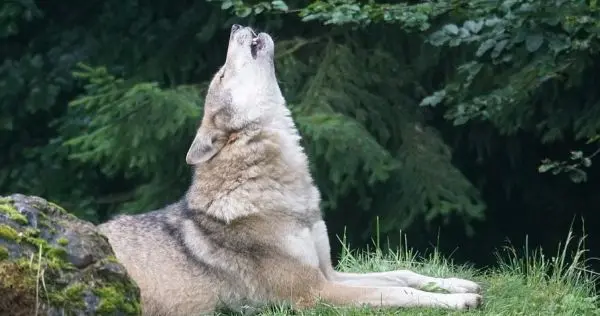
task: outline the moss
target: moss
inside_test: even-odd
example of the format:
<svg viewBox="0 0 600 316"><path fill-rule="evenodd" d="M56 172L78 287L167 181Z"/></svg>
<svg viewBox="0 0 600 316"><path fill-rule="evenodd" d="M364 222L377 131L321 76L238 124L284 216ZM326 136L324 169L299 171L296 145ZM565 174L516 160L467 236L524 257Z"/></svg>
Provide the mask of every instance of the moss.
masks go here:
<svg viewBox="0 0 600 316"><path fill-rule="evenodd" d="M70 219L76 219L78 218L74 215L65 210L64 208L52 202L48 201L48 206L50 207L50 211L53 212L60 214L62 217Z"/></svg>
<svg viewBox="0 0 600 316"><path fill-rule="evenodd" d="M52 252L48 252L42 256L41 262L37 260L37 256L32 262L27 258L22 258L12 261L0 261L0 298L0 315L8 315L7 312L14 313L16 308L16 314L11 315L33 315L35 310L36 302L36 292L37 280L39 269L45 270L43 274L47 277L44 279L44 292L40 294L55 306L65 307L69 310L74 310L85 307L82 293L85 287L83 283L75 283L61 290L57 289L56 284L49 282L53 277L48 278L56 273L61 265L52 263L59 261L51 259L53 255Z"/></svg>
<svg viewBox="0 0 600 316"><path fill-rule="evenodd" d="M67 252L64 248L60 247L55 247L51 245L48 241L42 238L39 238L40 231L37 229L29 228L25 230L24 234L17 237L17 242L25 242L35 247L37 251L42 250L42 255L46 260L49 267L55 269L65 269L73 267L69 262L65 261L67 256Z"/></svg>
<svg viewBox="0 0 600 316"><path fill-rule="evenodd" d="M38 215L38 219L39 221L43 220L48 221L49 219L47 215L42 212L38 212L37 215Z"/></svg>
<svg viewBox="0 0 600 316"><path fill-rule="evenodd" d="M17 210L11 204L5 203L0 203L0 212L4 213L5 214L12 220L20 224L25 225L29 223L29 222L26 216L22 214Z"/></svg>
<svg viewBox="0 0 600 316"><path fill-rule="evenodd" d="M26 242L34 246L39 249L40 248L44 249L51 248L49 244L45 239L39 238L39 230L31 228L27 228L24 232L21 237L21 240Z"/></svg>
<svg viewBox="0 0 600 316"><path fill-rule="evenodd" d="M25 264L17 262L5 261L0 263L0 296L3 300L0 300L0 315L34 315L36 304L36 275L35 271Z"/></svg>
<svg viewBox="0 0 600 316"><path fill-rule="evenodd" d="M39 249L40 248L44 249L49 247L47 241L43 239L39 238L37 238L34 236L25 235L22 240L34 246Z"/></svg>
<svg viewBox="0 0 600 316"><path fill-rule="evenodd" d="M47 215L42 212L37 212L37 223L39 228L46 230L46 229L53 233L55 233L56 229L55 229L53 224L49 218L48 219Z"/></svg>
<svg viewBox="0 0 600 316"><path fill-rule="evenodd" d="M42 228L45 231L53 235L57 234L58 232L55 226L47 219L41 216L38 216L38 226ZM44 213L38 213L40 215Z"/></svg>
<svg viewBox="0 0 600 316"><path fill-rule="evenodd" d="M63 268L70 263L63 261L66 257L66 250L62 248L52 246L44 239L38 237L40 233L39 229L29 228L25 229L24 233L21 234L11 227L5 224L0 224L0 238L14 241L17 243L25 242L33 246L38 250L41 248L43 252L43 256L48 259L49 265L54 268Z"/></svg>
<svg viewBox="0 0 600 316"><path fill-rule="evenodd" d="M9 255L9 252L7 248L5 247L0 246L0 261L7 259L8 259Z"/></svg>
<svg viewBox="0 0 600 316"><path fill-rule="evenodd" d="M120 263L116 257L112 255L110 255L108 256L104 259L108 262L120 264Z"/></svg>
<svg viewBox="0 0 600 316"><path fill-rule="evenodd" d="M18 241L19 239L19 233L14 229L8 225L4 224L0 224L0 238L2 238L8 240L13 240Z"/></svg>
<svg viewBox="0 0 600 316"><path fill-rule="evenodd" d="M70 262L65 261L67 254L66 250L62 248L54 247L46 245L43 245L42 248L43 253L42 254L49 268L57 270L68 270L74 268Z"/></svg>
<svg viewBox="0 0 600 316"><path fill-rule="evenodd" d="M85 307L83 292L86 288L85 283L77 282L61 289L60 285L50 282L56 276L58 271L65 271L64 265L69 264L55 258L60 255L54 253L58 248L52 248L43 255L41 261L37 261L37 257L32 261L26 258L20 258L14 261L5 261L12 268L8 272L2 273L2 262L0 262L0 298L3 290L7 292L14 288L15 284L22 287L11 294L13 300L21 300L23 295L27 296L26 290L32 287L34 295L38 274L39 269L45 270L44 275L47 277L43 279L45 283L42 295L54 306L59 306L68 310L77 310ZM2 303L0 301L0 315L4 315ZM16 303L10 305L3 308L16 307ZM10 277L6 273L12 273L15 275ZM20 315L31 315L34 313L26 313Z"/></svg>
<svg viewBox="0 0 600 316"><path fill-rule="evenodd" d="M54 247L50 247L47 249L46 256L50 259L60 259L61 261L65 259L67 254L66 250L64 248Z"/></svg>
<svg viewBox="0 0 600 316"><path fill-rule="evenodd" d="M40 231L41 230L29 227L24 230L24 234L27 236L34 237L38 237L40 235Z"/></svg>
<svg viewBox="0 0 600 316"><path fill-rule="evenodd" d="M118 262L114 255L106 257L103 248L99 250L104 257L101 262L97 262L91 267L79 270L68 260L69 250L68 245L74 241L57 232L69 229L80 224L69 219L62 214L68 214L61 206L43 202L31 202L32 207L37 208L38 227L20 226L15 222L28 224L19 219L0 224L0 242L8 241L8 245L0 245L0 315L33 315L37 304L41 308L38 312L44 313L48 307L56 308L58 312L69 314L93 313L97 315L115 315L117 312L122 315L140 315L139 290L134 282L129 282L126 275L118 274L110 274L112 266L106 266L107 262ZM9 200L0 198L0 218L9 218L5 214L11 213L10 209L21 215L16 209L12 208ZM21 248L17 258L12 258L13 245ZM83 241L95 242L96 239L82 234ZM37 289L39 276L44 279L38 284L44 288Z"/></svg>
<svg viewBox="0 0 600 316"><path fill-rule="evenodd" d="M72 309L81 308L85 308L85 303L83 299L84 290L86 289L86 285L78 282L70 285L60 291L51 292L48 296L49 300L53 305L58 306L67 306Z"/></svg>
<svg viewBox="0 0 600 316"><path fill-rule="evenodd" d="M60 213L69 214L64 208L50 201L48 201L48 205L52 207L53 208L57 209Z"/></svg>
<svg viewBox="0 0 600 316"><path fill-rule="evenodd" d="M22 258L12 261L0 262L0 297L3 297L0 301L0 315L5 315L4 310L8 311L18 306L23 306L23 310L28 310L30 313L22 313L19 315L33 315L31 308L35 307L35 295L33 301L34 305L27 305L29 301L28 295L28 291L32 289L34 295L39 268L46 271L42 274L46 276L43 296L54 306L58 306L72 310L85 308L84 296L82 294L86 287L84 283L77 282L61 289L56 284L49 281L56 277L58 271L64 271L68 270L69 263L61 259L66 253L65 249L60 248L50 247L45 249L39 262L36 255L31 262L29 258ZM43 245L47 248L43 242L35 241L34 243L35 238L27 236L23 239L34 244ZM8 303L3 303L4 294L9 295ZM5 254L8 256L8 249Z"/></svg>
<svg viewBox="0 0 600 316"><path fill-rule="evenodd" d="M98 306L98 313L102 315L113 314L120 309L129 315L139 315L141 311L139 304L135 302L133 303L128 300L126 296L123 295L126 289L116 285L111 286L105 286L94 290L94 293L100 298L100 302Z"/></svg>
<svg viewBox="0 0 600 316"><path fill-rule="evenodd" d="M62 246L67 246L69 242L69 240L68 239L64 237L61 237L57 239L57 243Z"/></svg>
<svg viewBox="0 0 600 316"><path fill-rule="evenodd" d="M63 290L64 293L66 298L70 301L75 301L73 300L81 299L83 292L83 291L86 287L84 284L80 283L76 283L71 285Z"/></svg>

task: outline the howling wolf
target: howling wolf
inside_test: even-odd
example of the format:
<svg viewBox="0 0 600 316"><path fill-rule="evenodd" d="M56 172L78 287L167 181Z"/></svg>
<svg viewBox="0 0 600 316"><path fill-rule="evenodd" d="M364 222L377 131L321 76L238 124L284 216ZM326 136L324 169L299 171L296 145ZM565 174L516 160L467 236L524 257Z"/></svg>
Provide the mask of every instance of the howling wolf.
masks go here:
<svg viewBox="0 0 600 316"><path fill-rule="evenodd" d="M278 84L274 67L274 41L267 33L257 33L249 27L232 25L225 64L215 74L207 91L202 122L186 155L186 163L194 167L193 181L181 200L162 209L135 216L120 216L98 227L108 237L117 257L141 288L143 315L194 315L211 313L222 307L236 310L268 304L286 303L296 308L312 307L320 300L338 306L437 307L453 309L473 308L481 305L480 287L474 282L456 278L435 278L404 270L363 274L338 272L332 268L327 230L319 209L320 195L309 172L307 156L300 144L300 137ZM450 293L434 293L420 290L430 283Z"/></svg>

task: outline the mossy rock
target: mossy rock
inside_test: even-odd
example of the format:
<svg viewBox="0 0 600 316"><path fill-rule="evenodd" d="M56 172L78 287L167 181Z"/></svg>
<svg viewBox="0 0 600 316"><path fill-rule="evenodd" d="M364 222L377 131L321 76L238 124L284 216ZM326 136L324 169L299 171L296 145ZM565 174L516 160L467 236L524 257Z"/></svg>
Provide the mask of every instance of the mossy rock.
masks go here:
<svg viewBox="0 0 600 316"><path fill-rule="evenodd" d="M55 204L38 197L16 194L0 198L0 315L32 315L36 314L41 315L141 315L139 288L128 275L124 267L115 259L114 254L106 238L98 232L95 225L77 218Z"/></svg>

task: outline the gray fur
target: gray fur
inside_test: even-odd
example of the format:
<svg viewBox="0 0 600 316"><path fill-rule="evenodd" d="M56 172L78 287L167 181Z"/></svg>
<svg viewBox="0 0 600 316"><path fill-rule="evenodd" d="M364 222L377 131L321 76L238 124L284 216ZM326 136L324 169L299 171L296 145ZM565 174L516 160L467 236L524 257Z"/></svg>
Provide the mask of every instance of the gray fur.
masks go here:
<svg viewBox="0 0 600 316"><path fill-rule="evenodd" d="M320 195L309 172L308 159L300 143L300 137L278 86L273 63L274 42L267 33L256 34L252 29L235 26L232 30L225 64L215 75L208 89L202 122L186 155L185 161L194 167L192 184L181 200L162 209L135 216L121 216L99 226L110 242L118 258L141 288L144 315L194 315L213 312L223 306L239 310L243 307L286 302L297 308L314 306L318 297L337 305L433 306L451 308L466 308L478 306L481 302L478 285L470 281L453 278L445 279L428 277L404 270L377 273L357 274L336 272L331 265L326 228L319 209ZM453 294L428 293L417 289L431 282Z"/></svg>

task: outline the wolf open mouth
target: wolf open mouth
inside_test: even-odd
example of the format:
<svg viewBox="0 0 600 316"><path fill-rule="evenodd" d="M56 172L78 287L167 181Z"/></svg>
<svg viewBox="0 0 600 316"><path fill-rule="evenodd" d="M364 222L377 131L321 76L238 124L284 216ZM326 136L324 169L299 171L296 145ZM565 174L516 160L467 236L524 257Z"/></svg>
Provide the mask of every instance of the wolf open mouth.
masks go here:
<svg viewBox="0 0 600 316"><path fill-rule="evenodd" d="M262 49L264 46L264 42L262 38L254 33L255 32L252 32L254 37L253 37L250 48L252 57L255 59L256 59L258 50Z"/></svg>

